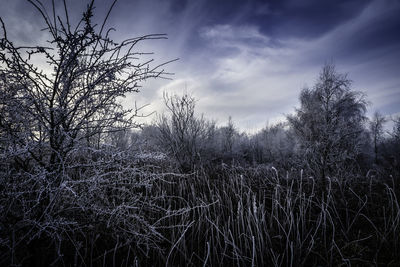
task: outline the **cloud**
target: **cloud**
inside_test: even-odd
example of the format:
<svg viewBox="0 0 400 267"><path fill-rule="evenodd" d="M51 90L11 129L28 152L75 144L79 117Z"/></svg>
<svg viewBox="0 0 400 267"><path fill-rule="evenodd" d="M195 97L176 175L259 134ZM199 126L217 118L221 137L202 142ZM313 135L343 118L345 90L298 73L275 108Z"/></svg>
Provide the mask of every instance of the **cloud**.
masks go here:
<svg viewBox="0 0 400 267"><path fill-rule="evenodd" d="M267 121L274 121L286 114L290 113L297 104L298 95L301 89L307 84L311 87L315 81L320 69L325 62L332 60L337 64L339 72L348 72L351 78L355 80L354 88L366 92L373 104L372 109L378 107L389 113L394 111L393 104L399 104L399 77L392 75L398 65L398 53L393 50L394 45L390 43L379 45L377 49L366 46L354 47L361 32L363 37L373 38L376 31L368 31L374 22L383 21L397 12L387 10L384 5L377 2L373 2L357 15L357 17L337 23L336 27L316 38L294 38L290 36L278 39L261 32L259 26L248 24L244 25L222 24L201 28L199 34L204 44L203 54L197 58L193 64L185 66L187 75L192 69L201 68L207 69L200 76L191 75L192 79L198 81L197 90L200 97L199 109L222 122L230 115L239 122L241 128L259 128L264 126ZM206 63L211 60L211 64Z"/></svg>
<svg viewBox="0 0 400 267"><path fill-rule="evenodd" d="M212 27L206 27L198 31L204 42L209 57L213 59L213 65L207 72L193 79L200 81L199 90L199 109L223 123L230 115L239 122L241 128L261 128L269 121L273 120L277 117L281 118L283 113L287 113L293 108L299 89L308 73L301 73L295 74L292 64L296 59L296 54L294 49L290 47L278 47L270 44L270 38L260 32L257 26L247 25L243 26L225 25L216 25ZM200 58L195 67L200 67L206 65ZM229 53L220 53L228 49L234 49Z"/></svg>
<svg viewBox="0 0 400 267"><path fill-rule="evenodd" d="M117 40L150 33L168 33L169 40L145 42L136 47L140 52L156 52L151 57L156 59L155 65L177 57L181 60L166 66L166 70L175 73L172 80L150 80L144 83L141 93L129 96L124 100L127 106L137 101L138 105L149 104L148 112L163 110L162 91L191 92L198 100L198 111L224 124L231 115L241 129L255 129L263 127L266 123L281 119L298 105L298 94L305 85L313 86L322 64L332 60L341 72L348 72L350 78L354 80L354 88L365 91L372 102L371 110L378 109L387 114L398 112L400 104L400 77L398 72L400 59L400 37L397 33L400 23L400 2L396 0L350 1L323 2L314 0L300 1L271 1L266 4L259 1L213 1L209 0L191 1L174 0L170 1L149 0L129 1L120 0L111 15L109 25L118 29L113 35ZM1 16L6 16L11 23L17 39L29 41L36 40L33 27L40 29L38 20L19 6L25 3L18 0L6 2L7 13L0 11ZM70 11L79 16L85 3L74 3ZM105 1L95 11L103 19L109 2Z"/></svg>
<svg viewBox="0 0 400 267"><path fill-rule="evenodd" d="M270 38L260 33L259 28L251 25L245 25L233 27L232 25L216 25L212 27L205 27L200 30L200 36L206 39L211 40L218 42L223 42L222 45L227 46L230 41L237 42L250 43L258 42L262 44L267 45Z"/></svg>

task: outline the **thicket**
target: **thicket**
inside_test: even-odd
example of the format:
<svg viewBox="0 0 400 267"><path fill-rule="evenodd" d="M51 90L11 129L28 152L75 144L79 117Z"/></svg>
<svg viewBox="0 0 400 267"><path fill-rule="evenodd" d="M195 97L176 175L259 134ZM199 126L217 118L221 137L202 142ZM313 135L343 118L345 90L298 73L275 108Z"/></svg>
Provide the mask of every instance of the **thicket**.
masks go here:
<svg viewBox="0 0 400 267"><path fill-rule="evenodd" d="M139 62L135 45L146 40L165 38L161 35L152 35L115 42L105 27L109 12L103 24L96 27L92 22L94 2L90 3L80 21L75 24L70 20L65 2L63 14L48 14L41 2L32 0L32 4L44 19L49 39L46 45L19 47L9 40L3 20L0 51L0 265L9 266L322 266L400 266L400 167L400 119L393 118L394 130L384 132L385 119L377 112L370 121L366 116L366 99L361 93L353 90L349 79L329 64L324 66L315 86L303 90L300 95L300 107L284 122L266 127L253 135L239 132L230 118L226 126L220 126L195 112L196 99L189 95L164 95L167 113L159 116L154 123L134 130L136 110L126 110L118 102L118 98L138 91L141 81L166 75L161 65L151 66L152 61ZM33 58L43 60L54 70L50 74L31 63Z"/></svg>

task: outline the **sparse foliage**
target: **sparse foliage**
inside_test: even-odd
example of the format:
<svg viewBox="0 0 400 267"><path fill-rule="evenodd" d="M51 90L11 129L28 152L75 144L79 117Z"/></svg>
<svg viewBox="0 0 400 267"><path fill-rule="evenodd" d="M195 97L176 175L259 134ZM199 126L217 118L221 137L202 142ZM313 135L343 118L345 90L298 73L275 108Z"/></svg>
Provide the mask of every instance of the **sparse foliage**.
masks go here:
<svg viewBox="0 0 400 267"><path fill-rule="evenodd" d="M163 115L159 117L157 125L160 133L160 142L166 146L167 150L176 160L182 171L186 172L192 170L196 166L196 162L201 162L208 145L213 138L214 134L214 124L205 120L204 116L196 117L195 112L195 104L196 100L192 96L185 94L181 96L175 95L170 96L165 93L164 96L164 101L170 115Z"/></svg>
<svg viewBox="0 0 400 267"><path fill-rule="evenodd" d="M263 161L274 164L274 166L284 166L290 168L293 163L294 165L295 150L297 146L295 137L293 133L292 129L288 128L284 123L279 123L274 125L268 126L263 129L257 134L257 138L260 140L260 144L262 148L263 154Z"/></svg>
<svg viewBox="0 0 400 267"><path fill-rule="evenodd" d="M63 0L64 14L57 14L54 0L51 14L39 0L28 0L36 10L43 20L48 39L47 44L29 47L19 46L8 38L5 24L1 19L0 58L0 179L0 265L62 265L65 260L80 265L110 262L111 256L105 252L110 249L114 251L114 266L116 252L121 246L140 251L141 247L158 249L156 243L163 239L155 227L162 219L163 210L159 208L157 201L163 196L147 194L156 180L153 174L135 166L136 157L126 151L117 143L118 149L104 143L111 133L126 131L136 126L134 119L137 110L126 110L118 100L130 93L138 92L142 81L152 78L161 77L165 74L160 65L151 67L152 60L144 61L138 60L141 53L135 50L138 43L148 40L165 39L165 35L148 35L116 42L111 39L112 30L105 27L115 0L102 24L96 27L92 21L95 1L90 2L81 19L74 24L69 18L67 3ZM107 245L106 239L113 240ZM102 238L100 245L96 240ZM100 255L95 251L100 248Z"/></svg>
<svg viewBox="0 0 400 267"><path fill-rule="evenodd" d="M296 110L296 114L288 117L288 121L295 131L302 147L302 152L306 154L307 162L311 169L315 171L323 183L325 183L327 175L333 174L333 171L342 169L346 167L346 163L353 165L357 154L359 153L360 141L359 137L363 130L363 123L365 120L366 102L362 94L351 90L351 81L344 75L337 72L334 66L329 64L324 66L320 74L318 81L312 89L303 89L300 96L301 107Z"/></svg>
<svg viewBox="0 0 400 267"><path fill-rule="evenodd" d="M384 131L383 132L383 127L386 120L379 112L375 112L369 125L370 126L370 130L372 134L374 151L374 159L376 165L378 162L378 148L382 140Z"/></svg>
<svg viewBox="0 0 400 267"><path fill-rule="evenodd" d="M117 100L129 93L138 92L142 81L163 75L163 70L149 66L151 61L141 62L135 59L141 54L133 49L138 42L154 39L164 39L165 35L150 35L128 39L118 43L112 40L110 36L112 31L105 28L106 18L98 30L92 22L94 1L90 2L81 20L74 25L69 20L66 4L63 21L58 14L49 15L40 1L30 1L43 18L49 38L47 46L19 47L8 39L4 23L0 54L1 68L0 82L2 113L2 120L0 124L2 134L19 149L25 149L37 163L49 169L57 168L67 157L68 153L78 145L99 146L104 133L123 130L135 127L134 116L136 115L135 110L126 110ZM43 59L45 66L32 64L33 58Z"/></svg>

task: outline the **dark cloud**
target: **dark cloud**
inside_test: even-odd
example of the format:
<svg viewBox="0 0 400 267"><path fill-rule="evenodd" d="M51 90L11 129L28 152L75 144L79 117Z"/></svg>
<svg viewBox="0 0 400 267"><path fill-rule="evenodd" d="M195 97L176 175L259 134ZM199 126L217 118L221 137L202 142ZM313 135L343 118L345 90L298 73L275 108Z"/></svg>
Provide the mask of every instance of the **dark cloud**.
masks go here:
<svg viewBox="0 0 400 267"><path fill-rule="evenodd" d="M339 71L348 73L355 82L356 89L364 90L374 104L371 109L379 109L388 114L399 112L400 102L400 15L400 1L395 0L238 0L118 0L107 25L118 29L113 35L117 40L152 33L166 33L170 37L168 41L146 43L137 49L156 53L154 57L160 61L179 58L179 62L169 65L168 70L175 73L174 81L149 82L145 84L143 92L136 97L144 104L151 103L153 108L159 109L163 90L181 91L185 89L195 92L195 96L199 97L199 112L211 111L222 122L231 114L244 127L262 127L265 122L292 111L297 102L298 93L305 84L312 85L323 63L331 60L337 64ZM13 40L23 43L32 43L45 40L40 30L44 25L38 14L26 0L1 1L0 15L6 23ZM71 18L76 19L80 17L89 1L67 1ZM112 2L107 0L96 0L95 21L100 24ZM56 0L57 6L62 15L62 1ZM52 1L42 0L46 5Z"/></svg>
<svg viewBox="0 0 400 267"><path fill-rule="evenodd" d="M270 12L255 21L264 26L269 34L280 37L288 37L313 38L322 35L336 27L344 22L356 17L371 1L361 0L345 1L347 0L329 1L310 0L292 1L271 1L269 5Z"/></svg>
<svg viewBox="0 0 400 267"><path fill-rule="evenodd" d="M371 0L354 0L350 1L346 0L329 1L311 0L249 0L245 1L235 0L200 0L202 7L198 12L198 16L203 17L203 22L205 25L222 24L231 24L235 25L246 24L252 24L259 25L262 32L270 36L283 37L295 37L312 38L321 35L346 21L356 17L364 8L370 4ZM172 11L178 14L191 5L193 1L183 0L173 0L171 6Z"/></svg>
<svg viewBox="0 0 400 267"><path fill-rule="evenodd" d="M355 37L351 40L351 44L348 48L348 50L353 51L357 51L357 49L370 50L380 49L383 47L400 46L400 5L398 8L390 12L386 12L380 17L375 18L366 24L364 28L359 31Z"/></svg>

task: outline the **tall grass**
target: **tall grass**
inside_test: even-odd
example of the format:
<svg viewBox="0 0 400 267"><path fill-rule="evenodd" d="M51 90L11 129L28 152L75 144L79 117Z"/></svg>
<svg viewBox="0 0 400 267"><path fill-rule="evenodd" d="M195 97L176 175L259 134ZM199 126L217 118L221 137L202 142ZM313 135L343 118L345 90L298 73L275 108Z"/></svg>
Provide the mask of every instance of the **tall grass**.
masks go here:
<svg viewBox="0 0 400 267"><path fill-rule="evenodd" d="M58 266L238 266L397 266L400 262L400 231L399 180L386 175L335 177L329 177L326 190L322 190L317 179L298 171L286 171L264 166L246 167L221 165L196 170L189 174L178 174L166 164L150 164L146 162L135 162L128 166L122 163L113 177L109 171L116 169L115 164L101 167L107 169L107 175L101 175L100 169L90 169L91 179L76 178L64 182L61 187L53 192L58 194L48 206L51 211L38 221L29 221L29 212L19 221L3 212L14 205L7 203L6 191L3 186L2 204L1 249L0 259L3 265L35 265L52 264ZM30 205L19 188L10 200L20 202L22 210Z"/></svg>
<svg viewBox="0 0 400 267"><path fill-rule="evenodd" d="M176 196L175 200L170 199L167 206L199 207L179 218L181 224L187 226L163 233L171 239L177 239L173 250L169 252L169 263L173 266L286 266L391 265L400 264L400 213L398 197L399 193L392 180L383 178L349 177L345 179L330 178L325 195L321 196L322 191L315 179L299 173L279 173L275 168L258 167L254 168L222 167L217 170L207 171L202 170L170 184L161 186L168 194ZM175 220L166 224L175 224Z"/></svg>

